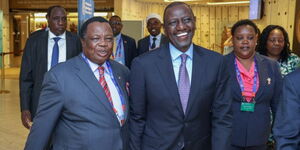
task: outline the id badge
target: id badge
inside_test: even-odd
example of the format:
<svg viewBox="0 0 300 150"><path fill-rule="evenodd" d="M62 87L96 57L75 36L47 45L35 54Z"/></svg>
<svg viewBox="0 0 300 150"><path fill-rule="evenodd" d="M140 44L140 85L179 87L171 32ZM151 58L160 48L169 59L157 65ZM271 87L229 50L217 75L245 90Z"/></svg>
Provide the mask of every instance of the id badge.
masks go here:
<svg viewBox="0 0 300 150"><path fill-rule="evenodd" d="M248 112L254 112L255 107L255 103L251 103L243 102L241 104L241 111Z"/></svg>

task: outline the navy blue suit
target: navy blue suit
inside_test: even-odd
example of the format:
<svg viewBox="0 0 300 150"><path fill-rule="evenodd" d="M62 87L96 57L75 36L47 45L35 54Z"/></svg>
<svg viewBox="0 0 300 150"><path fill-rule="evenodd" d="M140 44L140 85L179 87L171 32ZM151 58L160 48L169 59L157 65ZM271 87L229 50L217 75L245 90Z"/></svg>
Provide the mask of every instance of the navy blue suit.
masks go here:
<svg viewBox="0 0 300 150"><path fill-rule="evenodd" d="M225 67L222 55L198 46L194 45L192 63L193 63L191 83L191 89L186 111L184 114L182 107L173 68L171 56L168 43L159 48L139 56L133 61L131 70L130 85L131 98L130 105L130 150L182 150L183 145L185 150L226 150L230 144L231 125L232 119L230 112L231 105L230 96L230 88L226 88L229 75L224 72L228 71Z"/></svg>
<svg viewBox="0 0 300 150"><path fill-rule="evenodd" d="M285 76L283 84L282 97L275 120L274 129L273 127L274 136L277 145L276 146L277 150L299 150L300 148L300 69L297 70Z"/></svg>
<svg viewBox="0 0 300 150"><path fill-rule="evenodd" d="M236 76L235 63L234 65L235 56L233 52L225 56L226 61L228 61L230 76L231 74L231 83L233 102L232 100L233 122L232 145L240 147L262 146L266 144L271 130L270 111L270 107L274 115L276 110L279 100L280 91L282 87L282 79L277 62L273 61L266 57L259 54L255 54L258 69L259 83L259 87L255 97L256 104L255 105L255 112L247 112L241 111L241 102L243 99L238 81ZM267 81L270 80L270 82Z"/></svg>

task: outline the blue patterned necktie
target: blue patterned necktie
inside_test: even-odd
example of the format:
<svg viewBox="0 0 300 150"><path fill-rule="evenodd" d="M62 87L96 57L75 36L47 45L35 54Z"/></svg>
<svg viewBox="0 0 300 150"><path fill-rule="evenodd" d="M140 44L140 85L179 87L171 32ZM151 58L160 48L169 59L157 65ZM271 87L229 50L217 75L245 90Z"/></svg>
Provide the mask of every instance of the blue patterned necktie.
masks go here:
<svg viewBox="0 0 300 150"><path fill-rule="evenodd" d="M181 63L179 71L178 88L181 102L184 113L186 112L186 108L188 103L188 101L190 90L190 82L186 66L186 62L187 56L186 54L182 54L180 55L181 59Z"/></svg>
<svg viewBox="0 0 300 150"><path fill-rule="evenodd" d="M51 68L57 64L58 62L59 54L59 50L58 41L62 38L58 37L57 37L53 38L53 39L55 43L53 47L52 55L51 64Z"/></svg>

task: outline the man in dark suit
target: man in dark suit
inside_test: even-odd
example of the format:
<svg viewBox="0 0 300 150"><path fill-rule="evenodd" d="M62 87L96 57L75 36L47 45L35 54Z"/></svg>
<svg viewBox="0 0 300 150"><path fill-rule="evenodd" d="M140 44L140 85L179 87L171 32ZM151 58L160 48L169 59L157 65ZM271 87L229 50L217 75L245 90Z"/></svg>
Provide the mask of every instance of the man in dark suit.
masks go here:
<svg viewBox="0 0 300 150"><path fill-rule="evenodd" d="M42 30L38 31L29 37L27 40L22 59L21 69L20 76L20 94L21 116L22 122L25 127L29 129L31 125L31 122L35 115L37 109L38 101L41 89L41 85L43 80L44 74L53 66L57 63L62 62L77 55L81 52L81 46L80 39L76 36L66 30L67 22L67 16L66 12L64 8L60 6L53 6L49 8L46 16L48 23L49 31ZM55 39L60 39L56 42Z"/></svg>
<svg viewBox="0 0 300 150"><path fill-rule="evenodd" d="M138 41L138 50L137 48L138 55L142 54L151 50L155 49L159 47L163 44L168 42L167 37L163 34L161 32L162 23L161 18L158 14L152 13L147 16L146 20L148 32L151 34Z"/></svg>
<svg viewBox="0 0 300 150"><path fill-rule="evenodd" d="M83 48L83 53L63 63L59 64L46 73L42 88L38 110L31 129L26 143L25 150L42 150L49 138L52 134L52 142L54 150L64 150L68 149L73 150L77 149L86 150L97 150L101 149L106 150L126 150L128 140L127 127L128 99L127 90L129 74L128 68L114 61L109 59L112 52L113 44L113 33L108 21L101 17L93 17L86 21L81 27L80 36Z"/></svg>
<svg viewBox="0 0 300 150"><path fill-rule="evenodd" d="M130 68L133 58L136 57L137 53L136 48L136 43L134 39L128 36L121 33L121 31L123 27L122 21L120 17L115 15L116 16L112 16L109 20L109 22L112 28L115 40L114 39L114 44L113 53L111 57L111 58L120 63L125 65L129 68Z"/></svg>
<svg viewBox="0 0 300 150"><path fill-rule="evenodd" d="M299 150L300 148L300 93L300 69L297 70L289 74L284 78L282 94L281 98L275 118L275 121L273 129L273 135L275 139L276 143L276 149L279 150Z"/></svg>
<svg viewBox="0 0 300 150"><path fill-rule="evenodd" d="M195 23L196 19L189 5L181 2L175 2L168 5L164 11L164 31L170 42L155 50L149 52L134 59L131 70L130 85L131 98L130 105L130 149L135 150L227 150L230 144L230 138L232 117L230 113L231 102L230 99L230 88L226 88L229 77L227 74L223 57L219 54L196 45L191 42L196 28Z"/></svg>

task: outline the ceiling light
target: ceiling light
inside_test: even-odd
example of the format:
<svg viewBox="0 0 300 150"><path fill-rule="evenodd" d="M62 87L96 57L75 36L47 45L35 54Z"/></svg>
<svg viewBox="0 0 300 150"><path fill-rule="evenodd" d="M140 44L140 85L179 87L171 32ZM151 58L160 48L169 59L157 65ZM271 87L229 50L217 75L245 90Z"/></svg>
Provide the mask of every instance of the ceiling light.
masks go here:
<svg viewBox="0 0 300 150"><path fill-rule="evenodd" d="M210 5L225 5L240 4L248 4L251 2L247 1L233 1L231 2L208 2L205 4Z"/></svg>

